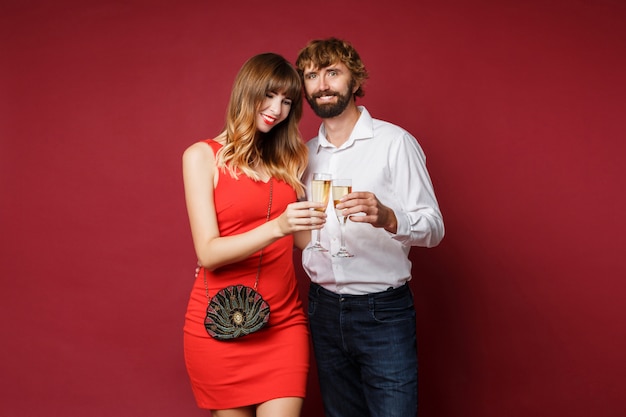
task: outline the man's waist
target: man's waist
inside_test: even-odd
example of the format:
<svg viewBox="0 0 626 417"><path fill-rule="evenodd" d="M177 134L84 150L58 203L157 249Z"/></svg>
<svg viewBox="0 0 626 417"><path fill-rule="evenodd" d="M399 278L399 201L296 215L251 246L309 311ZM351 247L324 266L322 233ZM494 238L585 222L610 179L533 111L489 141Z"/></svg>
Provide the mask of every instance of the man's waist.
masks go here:
<svg viewBox="0 0 626 417"><path fill-rule="evenodd" d="M311 282L310 290L320 295L336 299L354 298L383 299L391 297L395 297L402 293L410 290L408 282L405 282L401 285L397 287L389 287L381 291L376 291L364 293L350 294L352 293L340 293L324 287L314 282Z"/></svg>
<svg viewBox="0 0 626 417"><path fill-rule="evenodd" d="M311 283L321 287L330 292L340 295L350 295L355 296L382 293L391 289L399 288L408 283L410 277L407 278L395 279L383 281L371 282L348 282L326 281L322 279L311 278Z"/></svg>

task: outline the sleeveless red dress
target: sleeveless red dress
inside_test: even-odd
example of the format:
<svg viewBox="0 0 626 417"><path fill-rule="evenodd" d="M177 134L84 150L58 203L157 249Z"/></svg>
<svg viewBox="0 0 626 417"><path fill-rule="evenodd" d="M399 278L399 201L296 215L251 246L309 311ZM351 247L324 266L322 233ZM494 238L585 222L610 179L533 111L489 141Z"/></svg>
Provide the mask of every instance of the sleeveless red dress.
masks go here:
<svg viewBox="0 0 626 417"><path fill-rule="evenodd" d="M185 360L193 391L198 407L206 409L226 409L261 403L271 399L283 397L304 397L309 366L309 340L307 323L299 295L293 261L293 237L287 236L264 248L260 276L257 289L270 306L270 319L268 325L258 332L230 341L217 341L207 334L204 323L208 301L204 281L204 269L200 270L192 289L185 318L184 331L184 348ZM215 207L221 236L236 235L252 229L267 221L270 185L260 181L254 181L242 174L236 180L226 172L220 172L217 186L214 192ZM229 285L242 284L253 287L259 263L259 251L245 260L206 272L209 296ZM289 203L296 201L295 191L286 183L273 179L273 195L270 219L278 217ZM222 146L213 140L206 140L215 153Z"/></svg>

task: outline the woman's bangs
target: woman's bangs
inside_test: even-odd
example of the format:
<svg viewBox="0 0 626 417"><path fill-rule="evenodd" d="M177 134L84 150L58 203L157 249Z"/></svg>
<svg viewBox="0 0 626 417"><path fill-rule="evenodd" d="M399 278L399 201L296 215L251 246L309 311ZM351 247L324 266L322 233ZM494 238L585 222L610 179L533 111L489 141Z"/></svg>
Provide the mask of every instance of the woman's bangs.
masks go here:
<svg viewBox="0 0 626 417"><path fill-rule="evenodd" d="M297 73L290 72L276 75L270 79L267 87L267 91L283 94L292 100L298 100L300 97L302 89L300 79Z"/></svg>

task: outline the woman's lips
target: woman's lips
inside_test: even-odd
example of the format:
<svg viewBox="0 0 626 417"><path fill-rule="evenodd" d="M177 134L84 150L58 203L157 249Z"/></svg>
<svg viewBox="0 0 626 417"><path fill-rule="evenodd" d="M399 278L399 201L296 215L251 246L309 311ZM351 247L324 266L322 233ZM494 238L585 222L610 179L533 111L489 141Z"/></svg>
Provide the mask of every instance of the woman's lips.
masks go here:
<svg viewBox="0 0 626 417"><path fill-rule="evenodd" d="M265 123L269 125L273 125L275 123L276 119L277 118L264 114L262 114L262 117Z"/></svg>

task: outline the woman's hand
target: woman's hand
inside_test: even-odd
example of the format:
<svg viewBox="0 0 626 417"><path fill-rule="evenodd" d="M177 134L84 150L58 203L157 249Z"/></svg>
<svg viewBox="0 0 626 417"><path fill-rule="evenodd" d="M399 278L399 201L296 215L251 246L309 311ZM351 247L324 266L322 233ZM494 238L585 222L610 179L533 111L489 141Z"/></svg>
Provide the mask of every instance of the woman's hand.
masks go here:
<svg viewBox="0 0 626 417"><path fill-rule="evenodd" d="M315 210L313 209L325 209L324 205L320 203L305 201L290 203L286 209L279 217L275 219L281 235L284 236L297 232L321 229L324 225L326 221L326 212Z"/></svg>

